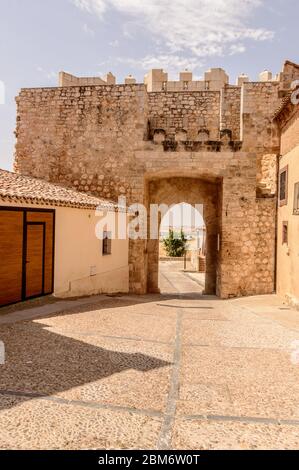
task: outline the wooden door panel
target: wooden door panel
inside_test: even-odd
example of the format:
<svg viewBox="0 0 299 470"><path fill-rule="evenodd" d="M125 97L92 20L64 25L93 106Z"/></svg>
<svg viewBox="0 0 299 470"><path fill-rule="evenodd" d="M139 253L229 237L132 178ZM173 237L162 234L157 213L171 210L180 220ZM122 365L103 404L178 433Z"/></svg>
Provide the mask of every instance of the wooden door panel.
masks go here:
<svg viewBox="0 0 299 470"><path fill-rule="evenodd" d="M23 212L15 211L9 211L1 210L0 213L0 306L16 302L22 300L22 263L23 241Z"/></svg>
<svg viewBox="0 0 299 470"><path fill-rule="evenodd" d="M0 306L6 305L24 300L28 298L45 294L49 294L53 292L54 255L54 237L55 215L55 211L27 211L22 208L11 209L7 208L0 208ZM27 258L28 264L25 263Z"/></svg>
<svg viewBox="0 0 299 470"><path fill-rule="evenodd" d="M53 272L54 268L53 263L54 259L53 254L54 246L53 248L54 236L54 213L36 212L27 212L27 222L45 222L46 226L45 241L45 261L44 284L44 293L47 294L52 293L53 289Z"/></svg>
<svg viewBox="0 0 299 470"><path fill-rule="evenodd" d="M43 276L44 254L44 224L27 224L27 238L26 261L26 296L27 298L44 294L43 293Z"/></svg>

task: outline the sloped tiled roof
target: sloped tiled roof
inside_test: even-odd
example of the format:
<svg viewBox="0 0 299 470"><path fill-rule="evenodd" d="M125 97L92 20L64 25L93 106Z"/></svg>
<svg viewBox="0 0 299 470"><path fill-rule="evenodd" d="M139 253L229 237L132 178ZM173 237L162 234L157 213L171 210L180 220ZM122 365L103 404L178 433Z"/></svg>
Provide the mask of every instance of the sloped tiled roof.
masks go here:
<svg viewBox="0 0 299 470"><path fill-rule="evenodd" d="M291 93L290 90L282 100L279 106L275 111L273 117L274 119L279 116L279 115L281 112L290 101L291 99Z"/></svg>
<svg viewBox="0 0 299 470"><path fill-rule="evenodd" d="M286 67L286 65L290 65L294 67L299 68L299 64L295 63L295 62L288 60L286 60L284 64Z"/></svg>
<svg viewBox="0 0 299 470"><path fill-rule="evenodd" d="M273 116L273 120L278 120L281 116L283 113L288 114L292 113L295 109L295 108L298 109L298 105L294 105L292 102L291 97L293 92L299 89L299 87L297 87L297 89L289 91L285 97L283 99L279 107L275 112Z"/></svg>
<svg viewBox="0 0 299 470"><path fill-rule="evenodd" d="M108 200L91 196L68 188L39 179L0 169L0 200L8 202L18 202L70 207L77 208L94 209L100 206L106 209L115 210L119 209L118 205Z"/></svg>

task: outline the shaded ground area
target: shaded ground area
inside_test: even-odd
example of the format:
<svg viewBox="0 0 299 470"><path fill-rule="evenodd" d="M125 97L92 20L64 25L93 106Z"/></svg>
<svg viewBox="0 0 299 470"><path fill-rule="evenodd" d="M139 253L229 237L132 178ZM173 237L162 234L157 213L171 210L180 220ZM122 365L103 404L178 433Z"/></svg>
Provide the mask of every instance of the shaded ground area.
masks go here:
<svg viewBox="0 0 299 470"><path fill-rule="evenodd" d="M97 297L25 310L15 318L17 322L5 324L15 313L1 316L0 337L6 348L6 364L0 367L0 449L111 449L152 448L165 449L276 449L299 448L299 364L294 364L291 359L293 341L299 340L299 313L288 308L274 295L224 301L201 295L200 285L184 274L174 270L165 264L163 268L163 291L167 294L146 296Z"/></svg>

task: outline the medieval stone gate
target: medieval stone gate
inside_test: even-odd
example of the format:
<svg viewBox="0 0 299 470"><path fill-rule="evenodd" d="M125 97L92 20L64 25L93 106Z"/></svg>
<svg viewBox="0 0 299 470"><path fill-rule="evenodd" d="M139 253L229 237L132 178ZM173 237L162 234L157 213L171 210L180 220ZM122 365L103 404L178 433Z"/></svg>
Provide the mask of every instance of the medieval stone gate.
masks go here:
<svg viewBox="0 0 299 470"><path fill-rule="evenodd" d="M218 237L220 237L219 217L220 215L220 201L221 183L211 181L192 177L160 177L150 179L147 183L147 195L148 211L150 204L165 205L170 206L184 202L194 206L198 204L203 204L203 217L206 225L207 233L206 245L207 243L206 277L205 294L216 294L216 283L219 257L218 246ZM159 240L151 240L149 233L147 245L147 292L158 292L159 250Z"/></svg>
<svg viewBox="0 0 299 470"><path fill-rule="evenodd" d="M127 197L128 204L173 203L179 202L204 203L208 235L208 267L206 292L215 293L223 298L233 296L268 293L273 292L275 287L275 250L276 172L279 147L278 131L271 118L294 77L298 78L298 68L288 61L282 73L274 80L255 82L243 81L236 86L229 85L227 76L216 68L216 79L208 83L194 82L188 73L181 82L160 82L158 71L152 71L151 82L147 77L147 86L130 82L123 85L90 85L81 81L79 86L68 85L56 88L22 89L17 99L18 110L16 134L17 138L15 165L16 171L66 185L81 191L116 200L121 195ZM158 249L156 240L139 240L130 242L130 288L133 293L144 293L157 290Z"/></svg>

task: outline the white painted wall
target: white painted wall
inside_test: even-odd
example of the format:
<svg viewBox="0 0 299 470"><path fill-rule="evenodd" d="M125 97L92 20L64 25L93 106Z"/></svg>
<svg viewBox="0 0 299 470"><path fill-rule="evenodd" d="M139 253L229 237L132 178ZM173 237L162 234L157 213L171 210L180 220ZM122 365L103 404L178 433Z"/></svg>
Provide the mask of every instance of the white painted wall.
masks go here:
<svg viewBox="0 0 299 470"><path fill-rule="evenodd" d="M54 291L56 296L78 296L88 294L123 292L128 292L129 286L128 245L128 240L112 240L112 255L102 255L102 241L96 238L95 231L96 225L99 219L93 210L87 210L58 207L56 211L55 269L55 286Z"/></svg>
<svg viewBox="0 0 299 470"><path fill-rule="evenodd" d="M294 197L294 187L295 183L299 182L299 146L297 146L281 158L280 163L280 168L288 167L288 200L287 204L278 208L278 222L277 245L277 293L281 296L285 297L293 304L299 307L299 215L293 215ZM282 225L284 221L288 223L288 244L282 244Z"/></svg>
<svg viewBox="0 0 299 470"><path fill-rule="evenodd" d="M0 202L1 206L21 207L44 209L55 209L56 216L55 241L54 286L54 295L58 297L72 297L105 293L126 293L129 289L129 269L128 260L129 240L112 240L112 255L102 255L102 241L96 238L95 229L97 223L100 219L96 214L95 210L91 210L31 204L10 203L5 201Z"/></svg>

